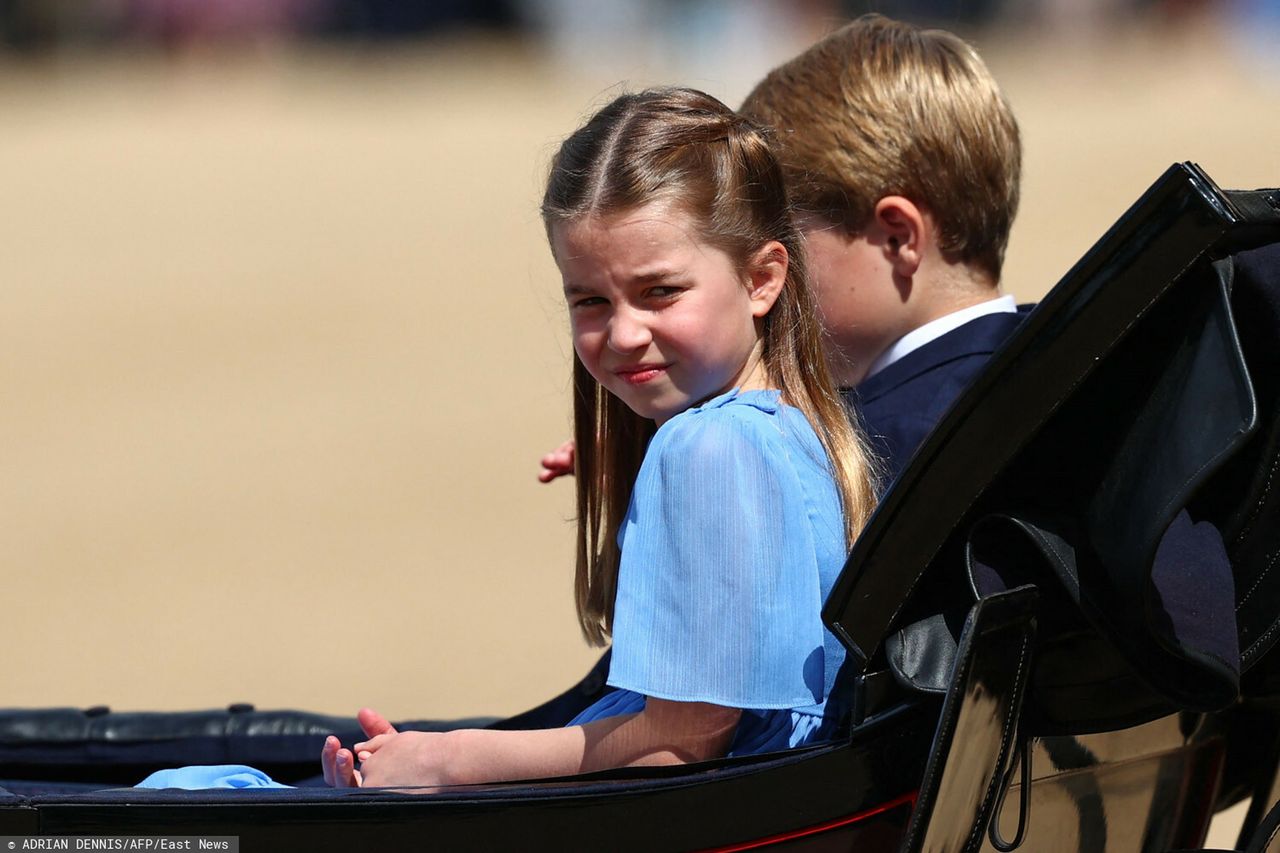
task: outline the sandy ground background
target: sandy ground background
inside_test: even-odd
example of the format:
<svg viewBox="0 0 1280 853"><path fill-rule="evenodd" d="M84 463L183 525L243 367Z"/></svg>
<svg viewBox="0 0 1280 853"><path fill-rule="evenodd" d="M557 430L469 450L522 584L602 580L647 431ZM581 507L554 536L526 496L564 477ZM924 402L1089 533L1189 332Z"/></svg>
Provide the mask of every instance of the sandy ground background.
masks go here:
<svg viewBox="0 0 1280 853"><path fill-rule="evenodd" d="M0 395L0 542L11 653L0 675L0 705L188 709L242 702L346 714L367 703L394 717L514 713L571 684L596 657L580 640L571 607L572 486L535 482L536 458L568 433L568 346L556 275L535 212L545 165L558 140L621 86L687 81L736 104L756 78L803 43L777 44L719 74L701 67L689 75L636 58L570 71L513 42L469 40L375 54L272 48L228 55L65 55L33 63L0 63ZM1195 159L1224 187L1280 185L1280 84L1216 28L1157 33L1145 28L1092 40L1065 33L991 33L975 37L1020 117L1026 152L1023 201L1006 267L1006 286L1022 300L1037 299L1169 163Z"/></svg>

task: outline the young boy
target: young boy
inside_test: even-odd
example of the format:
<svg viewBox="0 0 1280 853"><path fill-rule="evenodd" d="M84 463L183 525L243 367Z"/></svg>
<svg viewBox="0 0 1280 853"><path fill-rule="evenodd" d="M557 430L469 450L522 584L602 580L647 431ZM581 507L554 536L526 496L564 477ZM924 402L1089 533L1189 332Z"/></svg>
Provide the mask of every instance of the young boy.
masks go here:
<svg viewBox="0 0 1280 853"><path fill-rule="evenodd" d="M767 75L745 100L740 112L771 129L800 221L829 341L832 367L895 477L927 433L1021 319L1013 298L999 294L1001 264L1018 201L1021 153L1018 126L994 79L974 49L956 36L868 14L848 24Z"/></svg>

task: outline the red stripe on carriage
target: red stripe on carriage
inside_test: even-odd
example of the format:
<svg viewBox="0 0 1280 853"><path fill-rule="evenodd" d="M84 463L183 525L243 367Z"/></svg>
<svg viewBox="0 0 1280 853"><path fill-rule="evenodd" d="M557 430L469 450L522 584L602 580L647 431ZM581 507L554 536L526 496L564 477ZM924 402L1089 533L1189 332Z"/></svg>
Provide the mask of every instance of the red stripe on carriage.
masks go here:
<svg viewBox="0 0 1280 853"><path fill-rule="evenodd" d="M707 853L731 853L758 848L817 834L858 823L868 819L908 804L914 809L919 791L914 791L862 812L814 826L724 847L708 848Z"/></svg>

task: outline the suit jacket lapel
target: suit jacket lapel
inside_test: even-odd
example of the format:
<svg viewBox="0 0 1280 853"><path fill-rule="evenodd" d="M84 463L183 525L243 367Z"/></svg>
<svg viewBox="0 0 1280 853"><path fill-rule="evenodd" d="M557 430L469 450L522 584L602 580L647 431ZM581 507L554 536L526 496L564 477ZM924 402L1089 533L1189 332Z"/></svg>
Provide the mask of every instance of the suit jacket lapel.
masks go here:
<svg viewBox="0 0 1280 853"><path fill-rule="evenodd" d="M1022 321L1029 309L1020 308L1017 313L1007 312L981 316L914 350L858 385L856 389L857 399L866 403L926 372L933 370L953 360L974 355L991 355Z"/></svg>

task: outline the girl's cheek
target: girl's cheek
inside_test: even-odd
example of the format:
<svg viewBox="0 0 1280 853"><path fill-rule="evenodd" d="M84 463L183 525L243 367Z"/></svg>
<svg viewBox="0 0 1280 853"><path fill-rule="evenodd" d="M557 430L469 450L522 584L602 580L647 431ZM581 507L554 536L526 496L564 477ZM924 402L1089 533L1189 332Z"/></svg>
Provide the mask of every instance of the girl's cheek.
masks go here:
<svg viewBox="0 0 1280 853"><path fill-rule="evenodd" d="M579 359L594 373L594 366L600 347L600 334L586 331L576 331L573 335L573 347Z"/></svg>

